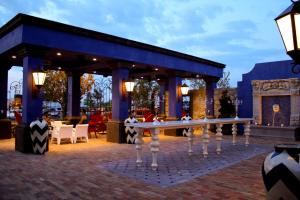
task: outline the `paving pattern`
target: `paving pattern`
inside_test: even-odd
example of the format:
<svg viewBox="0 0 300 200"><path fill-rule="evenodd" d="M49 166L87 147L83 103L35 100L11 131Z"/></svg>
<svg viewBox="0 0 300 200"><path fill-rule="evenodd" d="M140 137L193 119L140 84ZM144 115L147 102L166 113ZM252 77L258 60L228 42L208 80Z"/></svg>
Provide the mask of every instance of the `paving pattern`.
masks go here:
<svg viewBox="0 0 300 200"><path fill-rule="evenodd" d="M261 165L268 152L259 154L261 144L270 146L270 152L274 143L288 142L251 138L250 143L258 146L256 153L226 165L221 169L211 169L212 172L197 176L191 168L189 174L195 174L196 178L179 180L175 179L186 173L189 168L176 169L172 175L176 184L169 184L163 187L158 184L152 184L141 179L127 176L103 167L113 163L135 160L136 151L133 145L108 143L104 135L97 139L92 139L87 143L82 142L74 144L65 143L61 145L53 144L49 145L50 151L42 156L22 153L14 151L14 139L8 140L0 140L0 200L23 200L47 199L51 200L62 199L69 199L73 200L80 199L118 199L122 200L131 199L144 199L148 200L169 199L179 199L216 200L220 199L233 200L256 200L265 199L265 191L261 175ZM162 136L160 139L161 143L161 148L165 153L160 155L160 160L175 159L177 154L182 152L182 158L187 159L183 152L187 149L186 138ZM196 136L194 149L196 153L190 158L192 162L206 163L201 159L200 136ZM150 138L145 138L144 151L144 167L150 164L149 156L150 156L149 146ZM224 136L222 156L226 154L226 143L230 144L231 137ZM209 149L209 159L213 159L216 146L212 145ZM244 137L238 137L238 142L243 142ZM162 170L163 162L158 170ZM169 171L173 166L169 164ZM244 150L236 149L243 152ZM226 161L225 157L222 162Z"/></svg>
<svg viewBox="0 0 300 200"><path fill-rule="evenodd" d="M163 187L167 187L188 181L194 178L228 167L241 161L266 152L271 150L270 145L262 145L252 144L247 147L243 144L239 143L236 145L232 145L232 143L227 141L228 142L223 142L222 146L223 152L219 155L214 152L216 144L213 141L209 146L210 155L205 159L201 153L201 145L196 145L194 149L196 153L188 157L187 151L179 150L169 153L159 152L158 161L159 166L157 170L152 170L151 168L152 156L148 153L144 157L143 165L139 167L136 166L136 157L107 163L103 165L99 165L100 169L104 168L110 171L142 181Z"/></svg>

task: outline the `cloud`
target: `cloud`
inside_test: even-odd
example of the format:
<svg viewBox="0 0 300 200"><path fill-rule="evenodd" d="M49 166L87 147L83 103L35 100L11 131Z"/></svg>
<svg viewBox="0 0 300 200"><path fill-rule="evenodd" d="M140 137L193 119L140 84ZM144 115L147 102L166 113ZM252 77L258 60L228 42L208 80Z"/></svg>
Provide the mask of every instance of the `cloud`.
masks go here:
<svg viewBox="0 0 300 200"><path fill-rule="evenodd" d="M70 13L67 9L63 9L59 7L52 1L47 0L49 1L44 1L45 4L40 7L38 11L34 11L30 12L31 15L47 19L61 22L66 23L70 23L67 18L69 15L70 17Z"/></svg>
<svg viewBox="0 0 300 200"><path fill-rule="evenodd" d="M235 53L231 51L227 51L219 50L214 48L206 47L194 46L190 46L186 48L186 50L189 54L194 55L201 55L201 57L206 58L217 58L223 56L233 55Z"/></svg>
<svg viewBox="0 0 300 200"><path fill-rule="evenodd" d="M0 4L0 13L4 15L8 14L9 12L4 6Z"/></svg>
<svg viewBox="0 0 300 200"><path fill-rule="evenodd" d="M254 21L250 20L237 20L233 21L230 21L226 23L227 29L230 30L239 31L241 33L251 33L257 30L257 27Z"/></svg>
<svg viewBox="0 0 300 200"><path fill-rule="evenodd" d="M80 4L82 6L83 5L87 5L88 3L88 1L86 0L65 0L66 2L74 4Z"/></svg>
<svg viewBox="0 0 300 200"><path fill-rule="evenodd" d="M82 0L44 0L34 1L14 0L1 0L0 5L1 23L5 23L17 13L21 12L94 30L162 47L216 61L226 64L226 70L232 71L231 76L231 84L235 86L236 80L241 79L241 74L246 73L258 62L279 60L287 58L280 36L273 19L291 3L287 1L279 1L275 3L271 0L265 0L260 2L239 0L232 1L216 0L203 0L199 1L195 0L170 0L166 1L156 0Z"/></svg>

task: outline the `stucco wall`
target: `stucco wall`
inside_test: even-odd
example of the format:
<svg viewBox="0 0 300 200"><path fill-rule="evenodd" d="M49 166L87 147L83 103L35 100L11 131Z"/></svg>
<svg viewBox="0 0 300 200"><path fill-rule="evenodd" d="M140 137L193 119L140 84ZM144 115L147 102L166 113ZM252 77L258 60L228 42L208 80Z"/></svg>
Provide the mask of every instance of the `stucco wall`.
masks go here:
<svg viewBox="0 0 300 200"><path fill-rule="evenodd" d="M242 75L242 81L238 82L237 84L237 88L238 98L242 100L243 104L239 107L239 117L252 117L253 115L253 107L252 88L251 81L254 80L266 80L279 79L296 78L300 78L300 74L293 74L291 70L292 64L293 66L293 61L289 60L285 60L287 61L281 61L261 63L256 64L253 69L249 72L245 74Z"/></svg>

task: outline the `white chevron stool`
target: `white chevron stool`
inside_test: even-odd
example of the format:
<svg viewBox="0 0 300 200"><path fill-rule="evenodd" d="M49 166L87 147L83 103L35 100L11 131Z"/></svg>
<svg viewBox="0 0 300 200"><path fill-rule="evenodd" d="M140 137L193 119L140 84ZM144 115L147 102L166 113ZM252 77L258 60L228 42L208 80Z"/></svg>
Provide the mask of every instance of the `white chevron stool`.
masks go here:
<svg viewBox="0 0 300 200"><path fill-rule="evenodd" d="M135 141L137 136L137 132L135 128L130 126L126 126L125 129L125 133L127 134L127 138L126 139L128 144L135 144ZM136 118L132 117L127 117L129 118L125 119L124 123L125 125L129 123L136 123L138 122Z"/></svg>

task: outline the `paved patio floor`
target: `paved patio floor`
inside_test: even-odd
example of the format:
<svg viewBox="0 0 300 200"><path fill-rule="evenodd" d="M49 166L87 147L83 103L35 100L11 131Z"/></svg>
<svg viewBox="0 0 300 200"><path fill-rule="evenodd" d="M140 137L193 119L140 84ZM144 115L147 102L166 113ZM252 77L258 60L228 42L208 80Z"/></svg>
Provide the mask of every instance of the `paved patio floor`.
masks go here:
<svg viewBox="0 0 300 200"><path fill-rule="evenodd" d="M182 181L165 185L155 184L142 180L138 177L134 177L109 168L117 163L127 162L131 162L135 160L136 153L133 145L123 144L107 143L104 135L97 139L90 139L89 143L65 144L60 145L50 144L50 151L43 156L22 153L14 151L14 139L8 140L0 140L0 199L26 199L30 200L39 199L140 199L233 199L265 199L265 193L261 175L261 165L268 152L272 151L273 144L287 141L259 139L260 138L251 138L252 148L260 146L264 147L264 151L258 151L254 154L250 156L238 154L241 158L230 164L226 164L222 167L218 167L210 172L199 174L196 173L196 177L186 178ZM161 136L161 150L165 152L161 156L163 160L169 155L174 157L177 153L182 154L186 149L186 138L180 137ZM225 135L224 140L224 160L233 159L237 152L243 150L238 148L231 153L226 152L226 148L229 148L231 137ZM196 136L196 151L193 158L197 165L202 164L196 160L197 156L204 162L208 162L201 158L200 137ZM144 151L146 161L145 166L150 155L149 146L150 138L145 138ZM209 151L212 160L215 155L214 148L213 144ZM172 159L169 161L162 161L161 166L165 163L172 167ZM241 143L244 138L239 135L238 139ZM171 175L176 178L176 174ZM179 163L182 161L175 161Z"/></svg>

